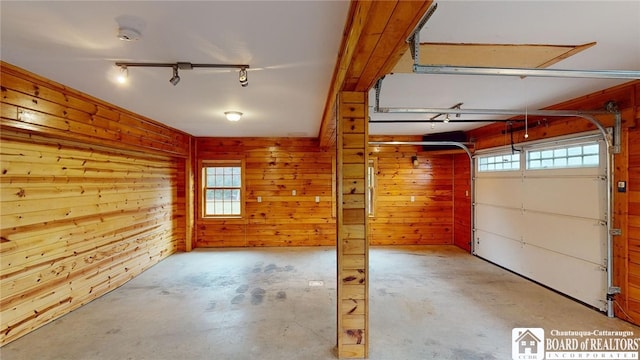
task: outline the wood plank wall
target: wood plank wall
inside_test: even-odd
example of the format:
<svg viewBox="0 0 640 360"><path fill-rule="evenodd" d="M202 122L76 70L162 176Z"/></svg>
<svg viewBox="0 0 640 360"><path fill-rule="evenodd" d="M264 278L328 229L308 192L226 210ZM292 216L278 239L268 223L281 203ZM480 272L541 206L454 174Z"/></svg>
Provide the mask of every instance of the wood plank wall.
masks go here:
<svg viewBox="0 0 640 360"><path fill-rule="evenodd" d="M453 227L453 243L457 246L467 251L471 252L471 230L472 226L471 221L471 193L473 190L471 187L470 168L471 166L469 156L465 153L458 153L453 156L454 167L453 172L453 202L454 206L453 213L454 218Z"/></svg>
<svg viewBox="0 0 640 360"><path fill-rule="evenodd" d="M370 157L377 159L376 191L374 208L374 215L370 220L370 245L407 245L454 244L454 186L454 165L453 156L450 152L434 151L424 151L421 146L399 145L369 146ZM389 141L422 141L421 137L409 136L370 136L370 141L382 142ZM419 166L413 167L411 156L418 156ZM414 201L410 201L413 195Z"/></svg>
<svg viewBox="0 0 640 360"><path fill-rule="evenodd" d="M622 236L614 236L614 285L620 287L623 292L615 297L615 314L620 317L640 326L640 127L640 81L634 81L551 106L550 109L593 110L603 110L606 102L612 100L616 102L622 114L622 130L623 135L621 153L614 156L613 183L626 180L628 184L626 193L614 192L613 207L613 227L622 230ZM563 118L549 119L529 116L530 124L541 124L541 126L529 127L529 141L593 130L594 126L585 120L578 118ZM504 124L493 124L469 132L469 137L475 140L475 149L482 149L505 145ZM612 126L615 118L611 115L598 116L601 123L606 127ZM523 131L518 131L514 133L515 143L524 142Z"/></svg>
<svg viewBox="0 0 640 360"><path fill-rule="evenodd" d="M368 218L366 212L368 202L366 195L368 182L367 177L368 149L367 102L367 92L342 92L339 99L337 153L338 207L337 278L338 283L337 294L338 309L337 314L337 350L339 358L367 358L369 345L369 261Z"/></svg>
<svg viewBox="0 0 640 360"><path fill-rule="evenodd" d="M10 65L1 63L2 79L0 161L1 168L0 283L0 346L7 343L114 289L185 245L185 193L180 190L185 182L185 160L189 148L187 135Z"/></svg>
<svg viewBox="0 0 640 360"><path fill-rule="evenodd" d="M255 246L305 246L336 245L335 192L332 180L335 149L321 149L317 139L303 138L195 138L195 157L197 161L208 160L241 159L245 161L245 187L246 215L240 219L213 219L200 217L202 211L199 207L196 212L196 233L195 246L200 247ZM202 186L200 172L196 170L196 187ZM262 202L257 202L258 195L262 198ZM296 196L292 195L292 190L296 190ZM319 202L314 201L319 196Z"/></svg>

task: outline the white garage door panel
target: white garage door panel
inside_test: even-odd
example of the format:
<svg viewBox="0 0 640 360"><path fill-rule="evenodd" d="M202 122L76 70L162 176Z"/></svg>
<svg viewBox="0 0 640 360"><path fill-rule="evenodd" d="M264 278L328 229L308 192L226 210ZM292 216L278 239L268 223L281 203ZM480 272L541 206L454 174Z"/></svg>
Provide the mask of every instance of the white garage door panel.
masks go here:
<svg viewBox="0 0 640 360"><path fill-rule="evenodd" d="M520 254L522 245L520 242L497 235L492 233L488 233L481 230L476 230L476 254L494 263L509 269L520 274L522 270L522 263Z"/></svg>
<svg viewBox="0 0 640 360"><path fill-rule="evenodd" d="M512 209L496 207L482 204L477 204L477 208L479 209L477 223L482 225L482 227L477 227L478 230L481 230L499 235L503 237L514 239L520 241L521 237L521 232L523 225L522 220L523 220L520 209Z"/></svg>
<svg viewBox="0 0 640 360"><path fill-rule="evenodd" d="M572 161L576 161L575 149L598 140L582 138L578 140L558 140L526 145L520 155L521 162L519 171L476 172L475 184L474 253L479 256L542 284L604 311L607 291L606 252L607 230L606 221L607 181L601 174L606 174L606 149L600 140L600 167L541 169L530 170L526 168L527 149L534 149L537 154L543 153L556 164L556 152L561 165L563 147L574 149ZM502 153L493 153L486 158L496 157Z"/></svg>
<svg viewBox="0 0 640 360"><path fill-rule="evenodd" d="M523 222L526 226L522 230L524 243L534 245L555 252L567 254L597 264L604 264L604 259L602 256L606 249L606 228L607 227L595 220L564 216L560 217L552 214L546 214L529 212L525 212ZM541 229L540 224L544 224L544 229Z"/></svg>
<svg viewBox="0 0 640 360"><path fill-rule="evenodd" d="M537 211L599 219L603 218L606 215L601 211L604 194L601 193L604 181L596 177L586 178L582 177L568 178L563 177L555 178L529 178L527 177L524 182L524 187L528 190L523 194L525 207L529 209Z"/></svg>
<svg viewBox="0 0 640 360"><path fill-rule="evenodd" d="M496 205L504 207L509 207L520 208L522 203L521 191L522 185L522 180L520 177L514 178L499 178L495 177L491 178L483 178L477 177L476 182L477 186L481 187L484 191L476 193L476 202L480 203ZM509 194L509 196L505 196L505 194Z"/></svg>
<svg viewBox="0 0 640 360"><path fill-rule="evenodd" d="M544 278L543 284L553 289L559 289L563 293L604 311L604 306L606 283L606 272L598 265L560 254L531 246L526 244L521 250L521 255L520 259L522 262L520 274L535 280Z"/></svg>

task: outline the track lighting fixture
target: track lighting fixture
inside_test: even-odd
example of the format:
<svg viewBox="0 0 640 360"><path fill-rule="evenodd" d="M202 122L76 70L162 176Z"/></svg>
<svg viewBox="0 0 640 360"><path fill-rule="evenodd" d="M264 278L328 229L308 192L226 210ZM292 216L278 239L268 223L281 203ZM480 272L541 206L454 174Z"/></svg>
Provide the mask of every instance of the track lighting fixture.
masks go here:
<svg viewBox="0 0 640 360"><path fill-rule="evenodd" d="M239 72L239 81L242 87L247 87L248 85L248 77L246 68L241 68Z"/></svg>
<svg viewBox="0 0 640 360"><path fill-rule="evenodd" d="M118 83L123 84L127 82L128 76L128 68L125 66L121 66L120 68L120 72L117 77L117 79Z"/></svg>
<svg viewBox="0 0 640 360"><path fill-rule="evenodd" d="M120 68L122 73L126 73L128 77L128 68L133 67L169 67L173 69L173 75L168 82L175 86L180 82L180 77L178 73L179 70L191 70L195 68L223 68L227 69L231 68L240 69L239 76L239 80L242 87L248 86L248 81L247 70L250 66L246 64L193 64L188 62L166 63L156 63L134 62L117 62L114 64ZM117 80L121 83L120 76Z"/></svg>
<svg viewBox="0 0 640 360"><path fill-rule="evenodd" d="M173 75L170 79L169 82L173 85L175 86L176 85L180 82L180 78L178 74L178 66L174 66L173 69Z"/></svg>

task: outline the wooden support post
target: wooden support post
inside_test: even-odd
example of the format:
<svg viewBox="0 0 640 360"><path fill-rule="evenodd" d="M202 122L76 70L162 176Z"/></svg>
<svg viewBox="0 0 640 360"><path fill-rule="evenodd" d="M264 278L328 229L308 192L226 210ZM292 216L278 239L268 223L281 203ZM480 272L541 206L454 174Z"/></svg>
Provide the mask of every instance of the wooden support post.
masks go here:
<svg viewBox="0 0 640 360"><path fill-rule="evenodd" d="M368 231L367 200L366 193L367 189L368 139L367 112L367 92L341 92L339 97L337 149L338 197L338 218L337 267L338 299L337 350L339 358L368 358Z"/></svg>

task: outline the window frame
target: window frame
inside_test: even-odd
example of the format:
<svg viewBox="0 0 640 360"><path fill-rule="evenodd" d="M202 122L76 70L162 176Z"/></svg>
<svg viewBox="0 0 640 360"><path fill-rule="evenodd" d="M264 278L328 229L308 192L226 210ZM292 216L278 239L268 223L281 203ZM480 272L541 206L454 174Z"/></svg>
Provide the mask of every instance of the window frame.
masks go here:
<svg viewBox="0 0 640 360"><path fill-rule="evenodd" d="M600 168L602 159L600 140L593 140L591 141L581 141L573 143L557 144L550 146L537 148L535 147L527 149L524 155L525 167L526 171L552 170L575 169L579 169ZM598 161L594 164L585 164L584 161L585 157L595 157ZM593 146L598 150L594 153L584 153L584 148L588 146ZM581 158L581 165L569 164L569 158ZM568 161L564 166L561 165L555 166L555 159L565 159ZM570 154L569 149L578 147L582 148L580 154ZM530 163L534 161L541 161L541 166L537 167L532 167ZM552 166L542 166L542 161L545 160L553 162ZM565 150L565 155L555 155L558 150ZM532 153L540 153L540 158L534 158L531 157ZM544 152L551 152L551 156L546 156L545 158Z"/></svg>
<svg viewBox="0 0 640 360"><path fill-rule="evenodd" d="M376 200L377 184L378 162L376 157L371 157L368 159L367 170L367 183L366 196L368 200L367 205L367 216L374 219L376 211ZM371 174L370 172L374 172Z"/></svg>
<svg viewBox="0 0 640 360"><path fill-rule="evenodd" d="M513 153L510 151L504 151L502 152L495 152L479 155L475 158L476 167L476 171L480 173L497 173L514 172L518 172L522 170L522 160L520 152ZM511 160L507 162L511 164L517 163L518 168L498 169L487 169L485 170L481 169L482 163L481 159L495 158L509 156ZM498 164L496 161L491 163L487 163L487 167L490 164ZM517 157L517 160L514 160L513 157Z"/></svg>
<svg viewBox="0 0 640 360"><path fill-rule="evenodd" d="M244 159L218 159L216 160L200 160L198 166L200 174L199 180L200 179L198 199L200 209L199 213L201 219L242 219L245 215L246 193L246 172ZM206 214L206 198L207 190L216 187L207 187L206 176L206 169L216 167L240 167L240 188L236 188L240 190L240 214Z"/></svg>

